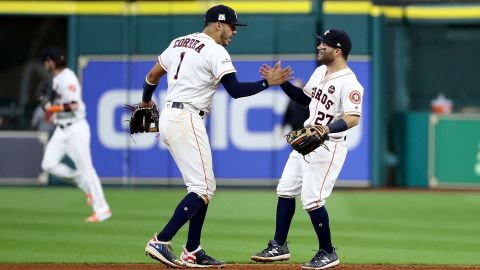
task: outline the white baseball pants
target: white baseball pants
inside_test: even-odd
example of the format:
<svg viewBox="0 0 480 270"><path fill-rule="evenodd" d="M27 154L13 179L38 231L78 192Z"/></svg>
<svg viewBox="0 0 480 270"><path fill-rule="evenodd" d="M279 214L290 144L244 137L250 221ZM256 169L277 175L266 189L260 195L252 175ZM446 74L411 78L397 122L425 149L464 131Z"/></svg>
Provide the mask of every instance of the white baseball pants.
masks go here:
<svg viewBox="0 0 480 270"><path fill-rule="evenodd" d="M347 154L347 144L343 141L339 142L328 141L324 142L328 149L321 146L311 153L305 156L292 149L277 187L277 196L291 198L300 195L304 209L309 210L319 208L324 205L326 200L330 195L333 189L334 185L343 165Z"/></svg>
<svg viewBox="0 0 480 270"><path fill-rule="evenodd" d="M70 125L63 128L57 126L46 148L42 163L42 169L56 176L64 178L73 178L77 185L86 193L92 194L92 204L93 210L97 213L101 213L111 210L105 199L102 186L92 162L90 147L90 128L85 118L74 122ZM61 162L65 154L68 155L75 164L76 171Z"/></svg>
<svg viewBox="0 0 480 270"><path fill-rule="evenodd" d="M210 200L214 194L216 187L216 183L213 171L212 155L204 120L198 113L198 110L187 108L182 109L165 107L162 111L159 120L159 130L161 139L167 146L179 169L182 174L188 193L193 192L205 196Z"/></svg>

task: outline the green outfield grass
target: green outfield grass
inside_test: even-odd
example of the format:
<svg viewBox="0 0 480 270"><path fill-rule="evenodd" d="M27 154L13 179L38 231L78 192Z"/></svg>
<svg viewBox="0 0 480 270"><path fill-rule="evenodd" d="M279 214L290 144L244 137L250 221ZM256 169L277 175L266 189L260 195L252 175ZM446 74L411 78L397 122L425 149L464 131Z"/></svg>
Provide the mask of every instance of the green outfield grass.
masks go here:
<svg viewBox="0 0 480 270"><path fill-rule="evenodd" d="M176 205L185 193L185 189L107 188L105 192L113 211L112 219L100 224L85 224L82 219L91 213L80 191L75 188L54 188L50 187L30 188L2 187L0 191L0 263L11 262L128 263L155 263L144 255L144 246L153 233L160 230L170 217ZM437 264L480 265L480 193L468 192L354 191L336 190L327 202L332 227L334 244L337 248L342 263ZM273 237L276 202L276 196L274 190L228 190L220 188L210 206L203 232L202 243L207 253L230 262L249 263L249 256L265 247L268 240ZM304 262L309 260L317 249L316 238L308 217L297 199L297 210L289 237L292 262ZM186 225L173 240L174 249L178 255L186 237Z"/></svg>

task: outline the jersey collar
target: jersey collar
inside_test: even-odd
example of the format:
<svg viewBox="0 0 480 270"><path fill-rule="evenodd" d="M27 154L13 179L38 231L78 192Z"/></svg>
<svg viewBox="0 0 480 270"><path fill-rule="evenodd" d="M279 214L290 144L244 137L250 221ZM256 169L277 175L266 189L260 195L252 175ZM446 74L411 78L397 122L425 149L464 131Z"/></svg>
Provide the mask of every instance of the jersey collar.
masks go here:
<svg viewBox="0 0 480 270"><path fill-rule="evenodd" d="M344 69L343 69L324 77L324 80L329 80L342 76L346 75L350 73L353 73L351 69L348 67ZM325 71L324 75L327 71L327 70L325 67Z"/></svg>
<svg viewBox="0 0 480 270"><path fill-rule="evenodd" d="M192 36L194 36L198 37L212 39L210 40L214 41L214 39L208 35L202 32L195 32L197 33L193 33Z"/></svg>

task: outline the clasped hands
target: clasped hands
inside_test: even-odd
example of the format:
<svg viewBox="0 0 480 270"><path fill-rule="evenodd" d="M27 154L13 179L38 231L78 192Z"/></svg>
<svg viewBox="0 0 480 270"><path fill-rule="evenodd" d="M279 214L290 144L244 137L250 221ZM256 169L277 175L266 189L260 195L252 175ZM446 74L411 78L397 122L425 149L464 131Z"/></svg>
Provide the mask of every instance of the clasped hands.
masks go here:
<svg viewBox="0 0 480 270"><path fill-rule="evenodd" d="M279 85L293 78L293 70L288 66L284 68L281 67L281 61L277 61L272 69L268 64L263 64L261 68L260 66L259 72L263 78L267 81L270 86Z"/></svg>

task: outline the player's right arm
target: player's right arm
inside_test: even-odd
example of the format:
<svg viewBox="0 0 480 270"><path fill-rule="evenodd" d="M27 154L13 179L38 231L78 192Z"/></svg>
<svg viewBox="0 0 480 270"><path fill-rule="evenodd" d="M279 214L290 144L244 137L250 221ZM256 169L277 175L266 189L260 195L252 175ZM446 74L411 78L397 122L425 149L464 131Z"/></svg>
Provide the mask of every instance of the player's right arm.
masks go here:
<svg viewBox="0 0 480 270"><path fill-rule="evenodd" d="M308 106L310 103L311 99L309 96L305 95L303 89L298 87L288 81L284 83L280 85L280 86L287 96L296 102L304 106Z"/></svg>
<svg viewBox="0 0 480 270"><path fill-rule="evenodd" d="M310 96L305 95L303 89L294 85L287 80L285 80L279 85L282 89L287 95L290 98L296 102L304 106L308 106L311 100ZM277 69L282 70L281 66L281 62L280 61L275 64L274 68L270 67L269 65L265 64L261 67L259 71L263 78L267 78L271 73ZM290 75L289 79L291 79L291 74L294 72L288 67L284 69L289 69L290 73Z"/></svg>
<svg viewBox="0 0 480 270"><path fill-rule="evenodd" d="M140 103L140 107L152 107L154 104L152 98L152 96L156 88L161 77L167 73L167 71L160 65L158 61L157 61L153 67L151 69L146 76L145 81L143 85L143 89L142 102Z"/></svg>
<svg viewBox="0 0 480 270"><path fill-rule="evenodd" d="M153 107L155 104L152 99L152 96L159 82L160 78L166 74L168 70L168 65L167 61L172 47L175 41L174 39L167 48L163 51L161 55L158 56L156 62L147 74L144 81L143 88L142 101L139 105L139 107Z"/></svg>

